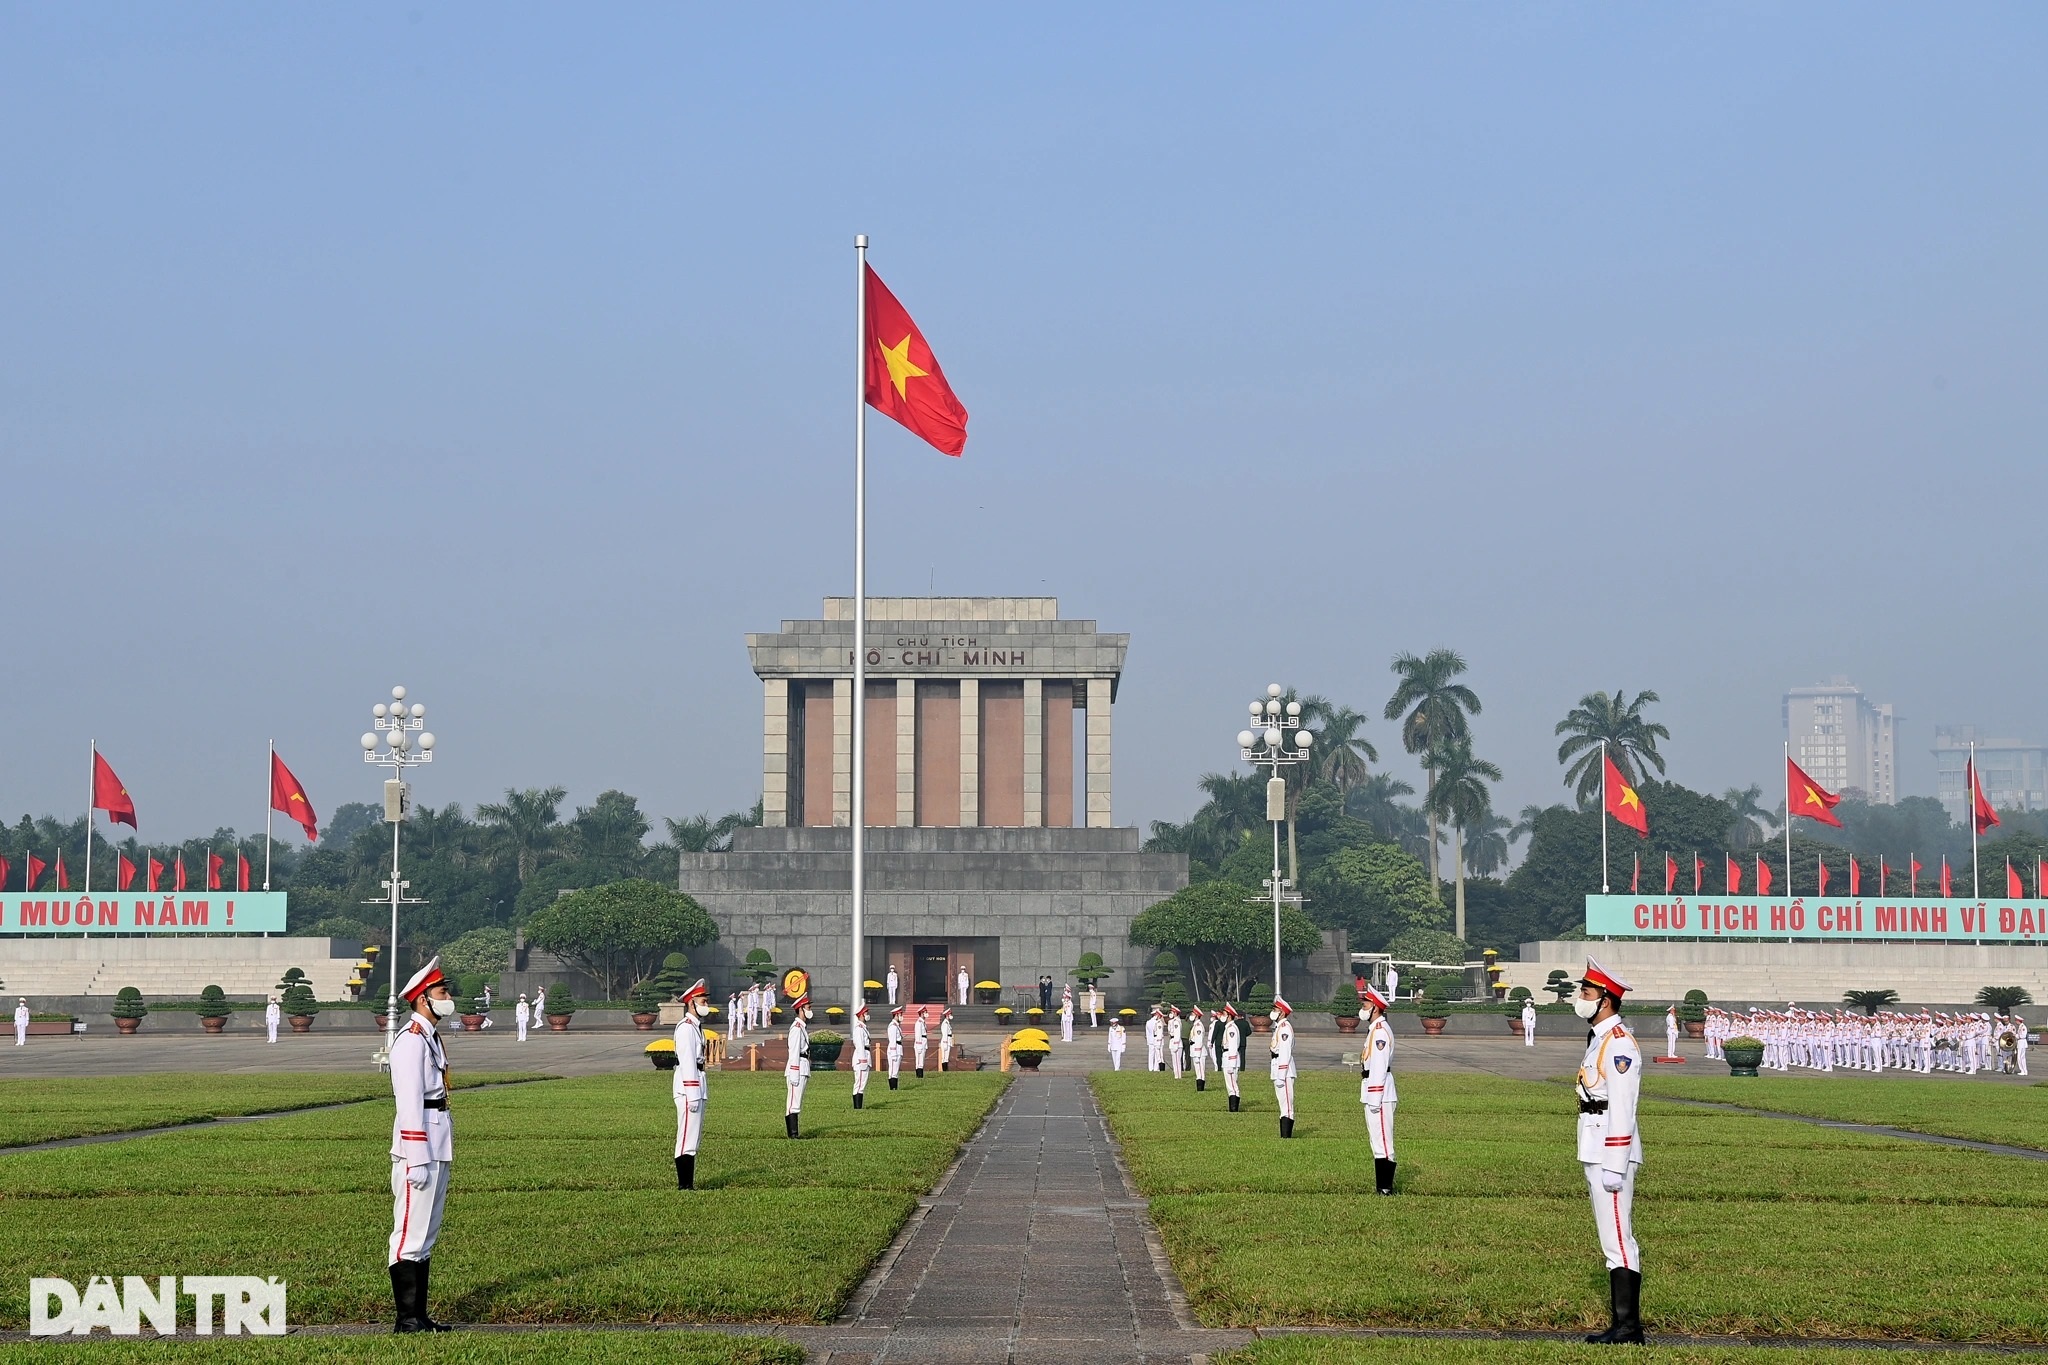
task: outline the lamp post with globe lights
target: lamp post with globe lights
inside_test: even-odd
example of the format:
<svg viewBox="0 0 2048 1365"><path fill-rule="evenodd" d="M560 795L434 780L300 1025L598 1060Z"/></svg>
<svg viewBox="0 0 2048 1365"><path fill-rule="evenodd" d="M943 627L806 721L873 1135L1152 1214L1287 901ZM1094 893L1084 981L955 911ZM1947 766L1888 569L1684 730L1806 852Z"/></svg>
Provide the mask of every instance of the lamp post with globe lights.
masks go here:
<svg viewBox="0 0 2048 1365"><path fill-rule="evenodd" d="M382 1065L388 1065L389 1051L400 1021L397 942L400 905L424 903L403 894L410 884L401 880L399 868L400 828L410 806L409 788L403 777L405 769L432 762L435 736L424 729L425 706L417 702L406 703L407 689L398 685L391 690L392 702L373 705L373 729L360 735L365 763L391 766L392 776L384 782L384 815L392 830L392 857L390 877L384 884L390 892L391 934L388 948L389 992L384 1051L375 1058Z"/></svg>
<svg viewBox="0 0 2048 1365"><path fill-rule="evenodd" d="M1273 826L1273 857L1271 875L1266 884L1271 889L1274 921L1273 989L1276 996L1282 994L1281 910L1283 903L1297 903L1302 899L1289 880L1282 878L1280 860L1281 825L1286 820L1286 784L1281 769L1308 761L1315 735L1302 725L1299 701L1282 702L1283 688L1277 683L1269 684L1264 701L1255 700L1249 705L1250 727L1237 734L1242 759L1255 767L1266 766L1270 774L1266 789L1266 813Z"/></svg>

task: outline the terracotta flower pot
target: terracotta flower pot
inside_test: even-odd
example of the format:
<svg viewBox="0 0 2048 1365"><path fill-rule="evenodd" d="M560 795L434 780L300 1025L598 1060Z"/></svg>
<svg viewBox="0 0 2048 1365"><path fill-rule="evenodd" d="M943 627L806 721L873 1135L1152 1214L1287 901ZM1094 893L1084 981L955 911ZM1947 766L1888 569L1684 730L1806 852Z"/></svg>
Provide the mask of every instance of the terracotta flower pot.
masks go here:
<svg viewBox="0 0 2048 1365"><path fill-rule="evenodd" d="M547 1014L546 1020L549 1031L560 1032L568 1031L572 1015Z"/></svg>
<svg viewBox="0 0 2048 1365"><path fill-rule="evenodd" d="M464 1029L470 1031L481 1030L486 1016L480 1014L464 1014L460 1016Z"/></svg>
<svg viewBox="0 0 2048 1365"><path fill-rule="evenodd" d="M309 1033L314 1023L314 1016L298 1015L287 1016L287 1021L293 1033Z"/></svg>
<svg viewBox="0 0 2048 1365"><path fill-rule="evenodd" d="M1360 1021L1355 1014L1345 1015L1335 1015L1335 1022L1339 1031L1343 1033L1355 1033L1360 1026Z"/></svg>
<svg viewBox="0 0 2048 1365"><path fill-rule="evenodd" d="M386 1030L389 1016L387 1011L380 1011L373 1014L376 1030L381 1033Z"/></svg>
<svg viewBox="0 0 2048 1365"><path fill-rule="evenodd" d="M1687 1037L1693 1039L1703 1039L1705 1027L1705 1021L1689 1021L1684 1023L1685 1032Z"/></svg>
<svg viewBox="0 0 2048 1365"><path fill-rule="evenodd" d="M1448 1022L1448 1018L1436 1018L1424 1017L1420 1021L1425 1033L1431 1036L1439 1035L1443 1033Z"/></svg>
<svg viewBox="0 0 2048 1365"><path fill-rule="evenodd" d="M120 1018L116 1017L114 1022L118 1032L124 1035L130 1035L137 1032L142 1022L141 1018Z"/></svg>
<svg viewBox="0 0 2048 1365"><path fill-rule="evenodd" d="M1516 1014L1508 1017L1507 1021L1511 1034L1517 1037L1523 1036L1525 1032L1523 1022L1520 1016Z"/></svg>
<svg viewBox="0 0 2048 1365"><path fill-rule="evenodd" d="M203 1029L206 1033L215 1034L223 1033L228 1021L227 1017L210 1017L202 1016L200 1022Z"/></svg>
<svg viewBox="0 0 2048 1365"><path fill-rule="evenodd" d="M633 1013L631 1017L637 1031L652 1031L658 1019L658 1013Z"/></svg>

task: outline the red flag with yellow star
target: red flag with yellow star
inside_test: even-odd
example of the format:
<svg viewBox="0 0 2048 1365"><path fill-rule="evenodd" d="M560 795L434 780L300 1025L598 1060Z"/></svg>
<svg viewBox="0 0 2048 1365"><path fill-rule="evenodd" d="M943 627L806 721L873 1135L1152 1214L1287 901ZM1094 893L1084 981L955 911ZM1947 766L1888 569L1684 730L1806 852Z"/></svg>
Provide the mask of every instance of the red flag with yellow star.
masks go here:
<svg viewBox="0 0 2048 1365"><path fill-rule="evenodd" d="M946 455L959 456L964 451L968 413L954 394L923 335L904 308L872 269L866 268L865 394L868 405L893 419Z"/></svg>
<svg viewBox="0 0 2048 1365"><path fill-rule="evenodd" d="M1822 788L1793 761L1787 757L1787 795L1788 809L1793 815L1811 818L1821 823L1840 828L1843 822L1833 814L1833 808L1840 803L1841 797Z"/></svg>
<svg viewBox="0 0 2048 1365"><path fill-rule="evenodd" d="M1613 759L1603 756L1605 772L1606 811L1620 823L1637 831L1640 836L1646 837L1648 828L1647 813L1636 790L1625 779Z"/></svg>

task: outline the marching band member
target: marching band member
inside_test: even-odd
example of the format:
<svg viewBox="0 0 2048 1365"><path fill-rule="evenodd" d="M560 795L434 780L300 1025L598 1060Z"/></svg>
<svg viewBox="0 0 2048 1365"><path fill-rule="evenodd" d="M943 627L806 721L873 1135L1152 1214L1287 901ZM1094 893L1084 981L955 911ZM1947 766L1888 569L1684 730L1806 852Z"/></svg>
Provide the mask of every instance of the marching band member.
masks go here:
<svg viewBox="0 0 2048 1365"><path fill-rule="evenodd" d="M1639 1046L1619 1018L1620 1002L1630 986L1589 956L1574 1008L1579 1017L1590 1022L1592 1029L1577 1079L1578 1103L1577 1155L1585 1173L1599 1237L1610 1276L1611 1322L1609 1330L1586 1337L1595 1344L1644 1343L1640 1314L1641 1256L1632 1232L1632 1204L1637 1172L1643 1159L1637 1116L1643 1058Z"/></svg>
<svg viewBox="0 0 2048 1365"><path fill-rule="evenodd" d="M704 1023L710 1004L706 982L701 978L685 990L680 998L685 1012L674 1033L676 1064L672 1078L672 1091L677 1110L678 1122L675 1162L679 1190L694 1190L694 1173L704 1120L703 1116L708 1093L706 1078L708 1052L704 1035Z"/></svg>

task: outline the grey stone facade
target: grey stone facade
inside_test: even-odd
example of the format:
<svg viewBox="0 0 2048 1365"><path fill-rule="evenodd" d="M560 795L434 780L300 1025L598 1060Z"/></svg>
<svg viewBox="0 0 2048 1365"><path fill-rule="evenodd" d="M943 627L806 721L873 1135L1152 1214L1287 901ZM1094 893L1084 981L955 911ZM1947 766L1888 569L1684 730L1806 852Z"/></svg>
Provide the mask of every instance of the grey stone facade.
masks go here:
<svg viewBox="0 0 2048 1365"><path fill-rule="evenodd" d="M1103 985L1119 1004L1135 994L1150 956L1129 942L1129 924L1137 914L1187 884L1188 864L1183 854L1141 852L1135 828L881 827L867 830L864 977L880 979L901 943L948 945L970 956L972 976L1020 985L1048 972L1063 985L1083 952L1096 951L1115 972ZM695 955L718 991L730 990L747 951L765 947L780 967L799 966L811 972L823 1003L840 1003L849 989L851 831L843 827L763 827L738 830L730 852L682 855L678 887L701 903L721 927L720 942Z"/></svg>

